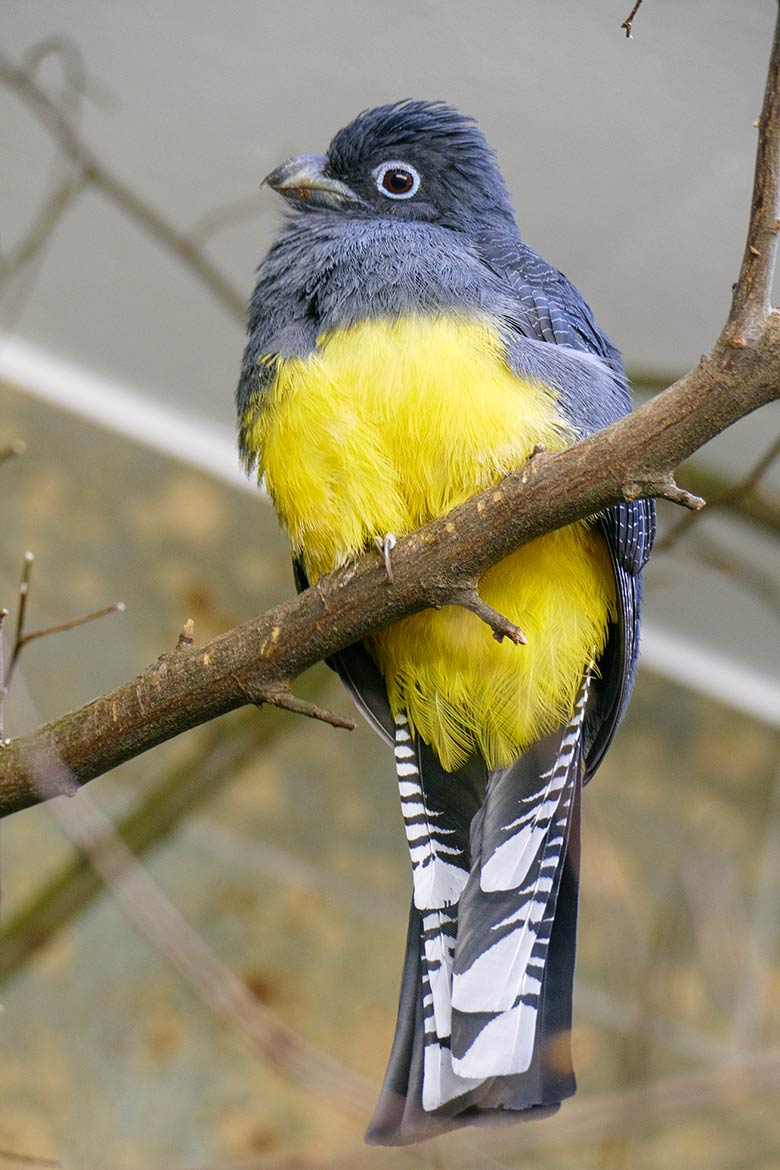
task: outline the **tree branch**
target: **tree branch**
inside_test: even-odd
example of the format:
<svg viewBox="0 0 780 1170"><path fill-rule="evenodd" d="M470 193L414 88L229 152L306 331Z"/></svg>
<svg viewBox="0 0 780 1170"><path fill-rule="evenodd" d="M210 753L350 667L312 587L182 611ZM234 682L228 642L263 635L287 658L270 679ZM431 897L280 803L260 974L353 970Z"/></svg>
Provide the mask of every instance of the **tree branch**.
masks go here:
<svg viewBox="0 0 780 1170"><path fill-rule="evenodd" d="M780 231L780 11L776 20L762 110L758 122L758 141L750 217L746 245L739 277L735 287L730 316L724 333L731 345L738 347L753 343L760 334L766 314L772 309L770 299Z"/></svg>
<svg viewBox="0 0 780 1170"><path fill-rule="evenodd" d="M642 0L635 0L635 1L629 14L620 26L621 30L624 30L627 39L632 39L632 32L634 20L642 3Z"/></svg>
<svg viewBox="0 0 780 1170"><path fill-rule="evenodd" d="M284 690L305 669L378 628L420 609L452 603L492 565L529 541L617 502L646 496L677 497L672 470L707 440L744 415L777 397L780 384L780 314L771 312L756 343L741 350L720 342L696 369L634 414L557 455L538 454L530 465L413 534L400 538L393 552L394 582L388 580L382 555L375 551L319 581L316 587L199 647L182 647L162 657L136 679L0 749L0 816L62 793L54 777L61 776L63 763L78 785L165 740L222 713ZM58 761L58 767L47 769L44 761Z"/></svg>
<svg viewBox="0 0 780 1170"><path fill-rule="evenodd" d="M392 554L393 582L388 577L382 556L375 552L319 581L316 587L200 647L184 648L163 656L137 678L94 702L0 748L0 816L68 791L189 728L239 706L288 694L291 682L308 667L382 626L425 608L463 602L488 568L527 542L624 500L655 496L695 505L674 483L673 470L702 445L742 417L778 397L780 385L780 315L768 308L776 243L780 162L780 45L776 28L759 134L758 154L747 248L728 320L713 350L692 371L632 415L555 456L538 452L526 467L413 534L400 538Z"/></svg>
<svg viewBox="0 0 780 1170"><path fill-rule="evenodd" d="M30 592L30 585L34 554L29 551L25 553L18 594L18 604L14 640L8 668L4 670L2 639L4 619L8 614L6 609L0 609L0 746L4 746L4 706L12 680L22 652L30 642L71 630L80 626L116 612L124 612L125 606L123 602L116 602L97 610L53 625L28 632L26 628L26 618Z"/></svg>

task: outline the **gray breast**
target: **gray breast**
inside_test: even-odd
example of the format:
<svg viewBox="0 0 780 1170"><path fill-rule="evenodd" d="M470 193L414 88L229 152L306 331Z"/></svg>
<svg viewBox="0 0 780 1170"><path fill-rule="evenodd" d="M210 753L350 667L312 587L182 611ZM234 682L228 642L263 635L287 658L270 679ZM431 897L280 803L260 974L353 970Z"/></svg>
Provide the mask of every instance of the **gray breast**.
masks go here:
<svg viewBox="0 0 780 1170"><path fill-rule="evenodd" d="M316 314L325 329L339 328L368 317L445 312L484 313L500 316L509 309L507 297L494 276L482 263L466 238L459 233L425 224L399 224L385 221L352 224L350 233L335 241L329 264L322 271L313 291L316 301Z"/></svg>

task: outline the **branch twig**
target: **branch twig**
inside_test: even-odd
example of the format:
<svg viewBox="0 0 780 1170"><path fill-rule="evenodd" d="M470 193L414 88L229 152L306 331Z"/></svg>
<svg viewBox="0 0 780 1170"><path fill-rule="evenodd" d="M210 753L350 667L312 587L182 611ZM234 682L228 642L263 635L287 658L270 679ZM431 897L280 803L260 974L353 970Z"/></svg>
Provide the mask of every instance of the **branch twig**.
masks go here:
<svg viewBox="0 0 780 1170"><path fill-rule="evenodd" d="M30 579L34 557L33 552L27 551L24 558L18 593L18 605L16 621L14 642L10 662L4 680L6 691L10 686L10 682L24 644L24 631L29 594Z"/></svg>
<svg viewBox="0 0 780 1170"><path fill-rule="evenodd" d="M746 476L731 486L718 497L708 499L708 511L731 507L737 504L746 496L754 492L761 479L780 455L780 435ZM697 518L697 514L694 512L683 515L668 531L662 540L657 542L656 551L665 551L673 547L681 535L686 532Z"/></svg>
<svg viewBox="0 0 780 1170"><path fill-rule="evenodd" d="M20 649L34 640L68 631L114 613L121 613L125 611L125 604L120 601L108 605L97 610L62 622L48 627L35 630L24 635L20 643Z"/></svg>
<svg viewBox="0 0 780 1170"><path fill-rule="evenodd" d="M323 722L333 727L348 730L354 730L356 725L355 721L348 717L341 716L322 706L297 697L288 686L278 686L270 685L258 693L257 697L250 700L255 704L269 704L284 710Z"/></svg>
<svg viewBox="0 0 780 1170"><path fill-rule="evenodd" d="M193 645L195 640L195 629L194 620L190 618L185 621L179 635L176 646L177 649Z"/></svg>
<svg viewBox="0 0 780 1170"><path fill-rule="evenodd" d="M26 633L25 627L32 566L34 562L34 554L28 551L25 555L19 589L19 598L14 643L8 669L3 678L4 693L7 693L16 667L24 647L35 640L65 632L113 613L124 612L125 606L123 601L112 603L95 611L43 628Z"/></svg>
<svg viewBox="0 0 780 1170"><path fill-rule="evenodd" d="M629 14L619 27L625 31L626 38L631 40L632 34L633 22L643 1L644 0L636 0Z"/></svg>

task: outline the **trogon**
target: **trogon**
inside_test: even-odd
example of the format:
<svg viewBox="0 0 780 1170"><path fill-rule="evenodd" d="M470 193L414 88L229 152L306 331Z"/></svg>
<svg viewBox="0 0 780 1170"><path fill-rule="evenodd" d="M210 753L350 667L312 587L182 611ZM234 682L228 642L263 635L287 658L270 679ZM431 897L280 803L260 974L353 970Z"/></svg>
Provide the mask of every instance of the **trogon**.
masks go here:
<svg viewBox="0 0 780 1170"><path fill-rule="evenodd" d="M408 100L363 112L335 135L325 155L301 155L280 165L264 182L284 197L290 213L259 268L237 398L241 457L263 480L289 538L299 589L379 544L391 558L393 537L412 531L522 466L538 444L554 453L631 410L622 359L573 285L522 240L496 159L475 121L443 103ZM641 572L655 534L653 502L625 503L527 544L484 574L478 586L482 599L523 629L528 645L498 642L476 614L455 606L413 614L340 653L332 662L368 720L392 747L411 862L413 890L396 1031L383 1088L366 1140L389 1145L419 1140L463 1124L547 1115L575 1090L570 1041L578 889L580 792L601 761L625 709L638 654Z"/></svg>

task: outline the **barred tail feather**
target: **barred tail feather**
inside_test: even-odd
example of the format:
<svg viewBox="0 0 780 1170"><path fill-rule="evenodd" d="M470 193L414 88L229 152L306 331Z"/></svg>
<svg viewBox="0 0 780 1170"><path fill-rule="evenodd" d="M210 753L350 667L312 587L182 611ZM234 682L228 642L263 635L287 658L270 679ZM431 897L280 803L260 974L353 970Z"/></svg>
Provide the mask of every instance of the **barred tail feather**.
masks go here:
<svg viewBox="0 0 780 1170"><path fill-rule="evenodd" d="M413 872L414 888L395 1039L379 1103L366 1138L374 1144L406 1144L464 1125L549 1115L575 1088L569 1043L578 892L579 810L583 766L582 729L588 691L586 681L569 726L539 742L509 768L487 777L484 766L473 760L455 775L444 772L435 756L421 741L412 739L403 716L396 723L396 764Z"/></svg>
<svg viewBox="0 0 780 1170"><path fill-rule="evenodd" d="M588 692L587 681L581 691L573 717L562 735L546 737L508 769L491 777L483 810L474 827L472 871L460 903L457 953L453 983L453 1054L455 1071L466 1077L524 1073L530 1067L538 1044L537 1022L560 889L582 776L582 728Z"/></svg>

